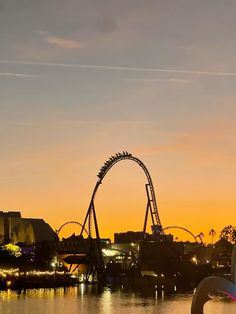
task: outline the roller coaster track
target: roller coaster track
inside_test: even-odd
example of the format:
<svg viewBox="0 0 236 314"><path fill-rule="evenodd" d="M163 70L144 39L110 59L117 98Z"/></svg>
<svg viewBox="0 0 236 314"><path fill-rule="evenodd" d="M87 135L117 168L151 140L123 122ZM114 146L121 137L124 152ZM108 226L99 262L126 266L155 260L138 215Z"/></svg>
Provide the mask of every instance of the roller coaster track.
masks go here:
<svg viewBox="0 0 236 314"><path fill-rule="evenodd" d="M129 160L133 161L139 165L143 170L149 183L146 186L148 197L151 208L152 221L154 225L161 233L162 227L158 211L157 203L154 188L153 182L150 174L147 168L141 160L134 156L130 153L123 151L123 153L117 153L109 158L103 165L100 170L98 174L98 180L93 191L89 207L85 221L83 225L82 232L83 232L87 219L89 219L89 226L88 230L90 236L91 234L91 217L93 212L95 223L95 228L97 225L96 220L96 216L94 208L94 202L97 191L99 187L106 175L115 164L123 160ZM95 233L99 234L97 229ZM149 196L150 193L150 198Z"/></svg>
<svg viewBox="0 0 236 314"><path fill-rule="evenodd" d="M84 229L85 232L88 236L88 231L84 228L83 227L83 226L80 222L76 221L68 221L66 222L60 226L61 227L57 230L56 231L57 235L59 236L60 231L67 225L70 224L76 224L80 226L80 227Z"/></svg>
<svg viewBox="0 0 236 314"><path fill-rule="evenodd" d="M179 226L169 226L162 229L162 231L164 231L170 229L178 229L182 230L186 232L193 238L196 243L198 243L197 238L198 237L194 235L191 231L186 228ZM202 239L201 242L202 244Z"/></svg>

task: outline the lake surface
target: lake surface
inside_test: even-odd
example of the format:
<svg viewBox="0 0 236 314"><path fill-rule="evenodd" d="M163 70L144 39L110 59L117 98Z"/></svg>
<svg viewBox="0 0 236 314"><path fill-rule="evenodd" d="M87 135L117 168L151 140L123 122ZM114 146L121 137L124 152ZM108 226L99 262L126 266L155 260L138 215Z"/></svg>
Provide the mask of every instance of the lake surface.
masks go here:
<svg viewBox="0 0 236 314"><path fill-rule="evenodd" d="M192 294L180 294L172 297L158 296L143 296L139 294L131 293L126 293L120 290L113 292L108 289L100 293L96 292L91 286L79 285L81 286L66 289L62 288L56 289L36 289L28 290L24 293L17 293L9 290L0 292L0 313L3 314L62 314L67 313L71 314L78 313L93 314L91 313L102 314L147 314L151 313L168 314L190 314ZM236 303L221 297L217 297L210 301L205 306L205 313L208 314L236 314Z"/></svg>

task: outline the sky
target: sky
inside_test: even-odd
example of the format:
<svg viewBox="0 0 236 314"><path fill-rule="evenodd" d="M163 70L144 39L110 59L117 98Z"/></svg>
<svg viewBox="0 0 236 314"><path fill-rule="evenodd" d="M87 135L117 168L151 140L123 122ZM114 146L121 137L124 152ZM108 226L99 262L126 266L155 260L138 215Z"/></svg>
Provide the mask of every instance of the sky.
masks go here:
<svg viewBox="0 0 236 314"><path fill-rule="evenodd" d="M20 0L0 0L0 172L1 210L20 210L23 217L42 217L55 229L68 220L83 222L100 167L114 153L125 150L142 160L150 171L156 190L159 213L163 226L178 225L189 229L195 234L203 232L207 242L209 230L215 228L218 234L223 227L230 224L235 225L236 185L236 59L235 18L236 4L235 0L141 0ZM122 161L113 167L104 180L98 192L95 204L101 236L113 238L113 233L131 230L142 230L146 205L145 183L146 178L141 168L131 161ZM78 232L77 225L70 225L67 232Z"/></svg>

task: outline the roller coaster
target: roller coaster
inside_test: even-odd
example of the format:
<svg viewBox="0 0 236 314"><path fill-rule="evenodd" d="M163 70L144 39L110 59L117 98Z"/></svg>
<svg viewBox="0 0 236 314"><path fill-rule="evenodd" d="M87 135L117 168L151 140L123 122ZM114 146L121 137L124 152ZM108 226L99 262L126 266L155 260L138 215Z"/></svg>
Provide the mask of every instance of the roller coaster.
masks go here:
<svg viewBox="0 0 236 314"><path fill-rule="evenodd" d="M99 233L94 203L97 191L99 187L104 179L106 175L115 164L121 161L126 160L130 160L138 164L143 170L146 176L148 183L144 186L146 186L147 199L148 198L143 230L145 235L147 224L148 214L150 213L151 218L152 222L152 231L155 236L158 236L158 234L163 233L157 205L156 197L153 182L151 176L147 168L141 160L124 150L123 153L117 153L109 158L103 165L100 170L98 174L98 181L97 181L93 191L89 206L84 222L81 232L81 235L85 228L86 223L88 223L88 230L89 236L92 236L92 218L93 216L95 227L96 237L99 238Z"/></svg>
<svg viewBox="0 0 236 314"><path fill-rule="evenodd" d="M61 227L57 230L56 231L57 236L59 237L59 235L62 229L66 226L71 224L75 224L81 226L79 227L83 228L83 226L80 222L76 221L68 221L66 222L60 226ZM88 235L88 231L85 229L84 228L84 232Z"/></svg>
<svg viewBox="0 0 236 314"><path fill-rule="evenodd" d="M147 180L146 188L147 198L147 204L145 217L144 221L143 232L145 238L146 233L147 223L149 213L151 218L152 224L152 231L155 238L164 233L162 227L158 211L156 197L152 180L151 176L147 168L141 160L124 150L123 153L117 153L109 158L103 165L100 170L98 174L98 179L95 185L91 198L84 222L81 231L80 236L82 236L86 229L86 224L87 226L89 243L88 254L88 260L89 262L87 272L87 279L91 273L94 278L95 273L97 275L97 279L99 282L103 282L104 264L104 259L103 259L101 242L98 225L95 207L95 200L96 194L105 177L112 167L117 163L124 160L129 160L134 162L138 164L143 170L146 176ZM92 237L92 225L94 225L95 233L95 238Z"/></svg>
<svg viewBox="0 0 236 314"><path fill-rule="evenodd" d="M88 263L87 274L87 278L92 274L93 279L96 273L98 282L103 282L104 266L104 259L98 225L95 207L95 202L96 194L105 177L114 165L121 161L128 160L135 162L142 168L147 179L147 183L145 185L147 197L147 203L143 229L143 240L145 240L148 217L150 214L151 220L152 238L156 239L165 234L164 231L173 228L180 229L188 233L193 238L196 243L198 243L197 238L192 232L185 228L177 226L171 226L163 228L160 219L153 182L150 174L147 168L141 160L124 150L123 153L117 153L109 158L103 165L97 175L98 179L93 190L89 205L83 224L76 221L69 221L63 224L57 231L58 236L63 227L69 224L75 223L81 227L80 238L84 239L83 235L86 234L88 240L85 248L86 256ZM92 234L92 226L95 230L95 238ZM200 237L201 244L203 244L201 239Z"/></svg>
<svg viewBox="0 0 236 314"><path fill-rule="evenodd" d="M179 226L169 226L162 229L162 231L163 231L171 229L179 229L184 231L190 235L194 240L197 244L198 242L197 240L198 236L196 236L190 231L186 228ZM202 241L200 237L201 242L202 244Z"/></svg>

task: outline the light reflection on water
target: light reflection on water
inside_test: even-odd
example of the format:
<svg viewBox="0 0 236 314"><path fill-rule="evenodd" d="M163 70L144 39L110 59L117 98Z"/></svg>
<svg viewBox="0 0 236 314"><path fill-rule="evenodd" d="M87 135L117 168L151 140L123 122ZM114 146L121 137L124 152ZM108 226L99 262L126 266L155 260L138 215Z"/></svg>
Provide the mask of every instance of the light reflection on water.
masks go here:
<svg viewBox="0 0 236 314"><path fill-rule="evenodd" d="M175 295L174 297L152 296L146 297L133 293L126 293L119 290L112 293L109 289L99 293L90 286L80 285L81 286L70 288L48 289L34 289L19 293L14 292L9 290L0 292L0 314L48 314L81 313L88 314L92 313L101 314L152 314L156 313L161 314L190 314L192 294ZM204 313L209 314L225 313L232 314L236 314L236 303L223 299L218 297L206 304Z"/></svg>

